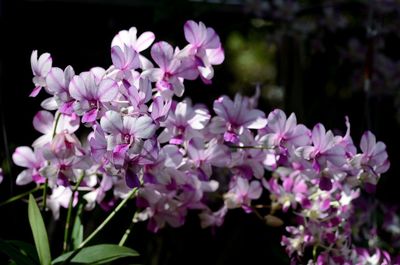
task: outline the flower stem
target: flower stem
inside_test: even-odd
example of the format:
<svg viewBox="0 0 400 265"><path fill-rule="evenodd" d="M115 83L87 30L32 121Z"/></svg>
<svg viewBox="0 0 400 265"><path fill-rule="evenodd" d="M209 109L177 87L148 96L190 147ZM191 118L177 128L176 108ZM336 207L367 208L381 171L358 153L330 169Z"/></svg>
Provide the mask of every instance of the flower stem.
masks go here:
<svg viewBox="0 0 400 265"><path fill-rule="evenodd" d="M56 117L53 129L52 135L52 139L55 137L56 133L57 126L60 118L61 117L61 113L59 112L58 112Z"/></svg>
<svg viewBox="0 0 400 265"><path fill-rule="evenodd" d="M232 148L241 149L260 149L262 150L273 149L272 147L264 146L243 146L229 145L228 147Z"/></svg>
<svg viewBox="0 0 400 265"><path fill-rule="evenodd" d="M120 241L118 245L121 246L123 246L125 243L130 234L133 227L135 223L134 221L136 213L137 212L135 212L132 218L132 220L129 226L126 230Z"/></svg>
<svg viewBox="0 0 400 265"><path fill-rule="evenodd" d="M45 211L46 211L47 197L48 179L47 176L46 178L43 191L43 206L42 210ZM57 126L62 113L58 112L55 120L52 135L52 140L55 137L56 133Z"/></svg>
<svg viewBox="0 0 400 265"><path fill-rule="evenodd" d="M75 186L73 187L71 197L69 201L69 205L67 215L64 232L63 248L63 252L69 251L68 250L68 241L69 231L72 213L74 197L75 197L75 193L76 193L85 175L83 173L78 180Z"/></svg>
<svg viewBox="0 0 400 265"><path fill-rule="evenodd" d="M47 197L48 180L48 179L47 177L44 184L43 193L43 205L42 210L45 211L46 211Z"/></svg>
<svg viewBox="0 0 400 265"><path fill-rule="evenodd" d="M43 188L43 186L38 186L30 190L12 197L1 203L0 202L0 207L15 201L20 199L30 194Z"/></svg>
<svg viewBox="0 0 400 265"><path fill-rule="evenodd" d="M69 264L69 263L86 245L88 243L100 232L119 211L123 206L125 206L128 201L135 196L138 190L138 188L133 188L128 194L126 198L119 203L119 204L109 215L84 241L80 244L78 248L74 250L71 254L63 263L64 264Z"/></svg>

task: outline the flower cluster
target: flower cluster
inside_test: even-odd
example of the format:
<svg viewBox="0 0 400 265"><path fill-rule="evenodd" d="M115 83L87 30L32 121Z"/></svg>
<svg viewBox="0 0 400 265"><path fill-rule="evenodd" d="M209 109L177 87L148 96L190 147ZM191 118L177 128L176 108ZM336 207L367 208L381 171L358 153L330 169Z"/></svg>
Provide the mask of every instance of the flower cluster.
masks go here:
<svg viewBox="0 0 400 265"><path fill-rule="evenodd" d="M222 96L214 101L212 111L202 104L193 104L190 99L176 100L184 95L184 81L200 78L205 84L210 83L214 73L213 66L223 63L224 54L219 37L214 30L201 22L187 21L183 29L188 44L181 49L163 41L154 43L155 35L147 31L138 37L136 28L120 31L111 43L112 65L105 70L99 66L77 75L71 66L62 69L52 66L52 57L47 53L38 56L37 51L32 52L31 61L35 87L30 96L35 96L43 89L51 96L42 103L43 110L36 114L33 121L34 128L42 134L31 146L18 147L13 155L14 164L27 168L17 176L17 184L22 185L34 182L38 185L45 183L51 191L47 199L47 205L57 219L60 207L67 208L70 203L76 203L78 196L73 192L74 182L79 185L78 190L86 201L86 209L92 209L97 205L107 210L134 188L138 188L137 206L139 210L136 220L148 220L148 228L155 232L167 224L173 227L183 226L188 210L197 210L202 227L220 226L229 209L241 208L246 212L255 212L254 201L260 201L263 194L270 194L271 208L270 220L278 209L295 212L297 217L295 225L286 227L288 234L282 238L282 243L294 261L303 259L308 248L314 249L316 264L329 264L349 264L356 254L371 260L370 252L358 249L351 245L349 218L353 210L352 201L359 196L360 188L372 191L379 178L389 167L385 145L369 131L362 136L359 154L350 135L350 123L346 121L347 131L344 136L335 135L321 124L315 125L311 130L304 125L298 124L294 113L287 117L283 111L276 109L267 115L256 107L257 97L249 98L238 94L233 98ZM386 259L386 255L379 251L371 259ZM89 130L87 137L78 138L76 132ZM150 47L151 61L141 53ZM264 172L273 172L272 177Z"/></svg>

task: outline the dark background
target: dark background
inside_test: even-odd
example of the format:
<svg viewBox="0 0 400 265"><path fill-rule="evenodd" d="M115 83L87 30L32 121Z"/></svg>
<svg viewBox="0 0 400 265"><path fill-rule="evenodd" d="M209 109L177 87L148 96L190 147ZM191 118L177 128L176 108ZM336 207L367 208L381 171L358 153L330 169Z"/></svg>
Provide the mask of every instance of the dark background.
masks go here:
<svg viewBox="0 0 400 265"><path fill-rule="evenodd" d="M32 118L40 108L39 104L45 97L43 92L38 98L28 98L33 87L30 57L32 50L37 49L39 53L50 52L53 59L53 66L64 67L71 64L77 73L98 65L106 68L111 64L110 49L111 40L118 31L136 26L139 33L150 30L156 34L156 40L166 40L175 45L184 46L183 24L189 19L203 22L217 31L224 46L231 33L238 32L246 39L256 34L265 42L271 41L267 35L291 22L271 20L273 25L266 28L254 28L254 19L263 18L248 1L209 1L130 1L126 0L110 1L101 0L81 1L2 1L0 3L0 108L2 129L0 145L0 158L6 171L5 179L0 186L0 202L27 189L27 187L16 187L13 182L20 169L14 166L8 167L9 154L18 146L31 144L39 135L32 127ZM363 130L370 129L387 145L392 167L382 178L378 186L377 197L386 203L398 204L400 199L398 175L399 137L399 124L396 118L396 89L386 93L377 92L366 96L362 89L350 88L350 73L368 66L368 59L355 70L353 65L343 65L339 60L338 47L345 47L345 40L354 35L368 42L365 31L367 12L362 5L351 4L338 7L353 15L360 25L343 32L325 32L321 38L325 46L324 52L309 52L310 40L300 40L292 35L283 36L276 48L272 63L277 73L274 79L261 87L267 89L268 85L284 86L286 96L279 102L272 102L265 98L261 99L259 108L268 113L275 106L284 107L286 114L295 110L299 121L312 128L315 123L322 122L326 127L341 132L345 131L344 116L348 115L351 121L353 138L358 145ZM136 225L127 244L138 250L143 255L138 261L147 264L251 264L288 264L279 242L284 229L268 227L252 215L247 215L238 210L228 214L223 228L202 230L195 214L189 216L187 224L181 228L175 229L167 228L155 235L146 231L144 223ZM215 77L212 85L207 86L198 81L186 83L186 95L196 102L205 102L210 106L215 98L223 94L233 95L232 87L243 87L245 94L258 80L238 81L231 66L236 55L227 50L226 59L223 65L215 67ZM17 202L0 209L0 238L32 241L26 214L26 203ZM132 214L133 203L121 213L96 240L100 242L118 242L129 222ZM49 222L48 227L51 233L54 256L60 252L63 223ZM87 214L88 229L95 227L106 215L99 210ZM399 41L395 38L389 51L395 56ZM318 6L306 11L311 15L320 13ZM308 56L306 65L301 63L301 56ZM62 211L61 220L66 215Z"/></svg>

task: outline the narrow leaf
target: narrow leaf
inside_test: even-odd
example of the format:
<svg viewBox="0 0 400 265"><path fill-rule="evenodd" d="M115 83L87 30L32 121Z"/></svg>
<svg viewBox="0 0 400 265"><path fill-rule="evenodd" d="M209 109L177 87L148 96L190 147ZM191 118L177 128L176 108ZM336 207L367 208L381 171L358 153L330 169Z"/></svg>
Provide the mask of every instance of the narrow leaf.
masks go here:
<svg viewBox="0 0 400 265"><path fill-rule="evenodd" d="M7 240L8 244L9 243L20 250L23 254L27 256L32 260L34 261L34 264L40 264L37 252L35 248L32 244L26 242L15 240Z"/></svg>
<svg viewBox="0 0 400 265"><path fill-rule="evenodd" d="M86 264L96 265L103 264L122 258L138 256L139 254L134 250L126 247L122 247L117 245L107 244L96 245L87 247L82 249L73 259L72 257L71 263ZM67 253L60 256L53 261L53 265L59 264L63 262L69 258L73 251Z"/></svg>
<svg viewBox="0 0 400 265"><path fill-rule="evenodd" d="M72 231L72 241L73 249L75 249L79 247L83 240L83 226L80 219L79 215L77 215L75 219Z"/></svg>
<svg viewBox="0 0 400 265"><path fill-rule="evenodd" d="M34 197L30 193L29 199L28 212L28 216L35 244L41 265L47 265L51 264L51 258L49 245L46 228L45 227L41 214Z"/></svg>
<svg viewBox="0 0 400 265"><path fill-rule="evenodd" d="M2 240L0 240L0 252L2 252L6 255L12 260L13 260L15 264L22 265L29 265L36 264L34 260L31 259L24 253L19 249L10 243L6 241Z"/></svg>

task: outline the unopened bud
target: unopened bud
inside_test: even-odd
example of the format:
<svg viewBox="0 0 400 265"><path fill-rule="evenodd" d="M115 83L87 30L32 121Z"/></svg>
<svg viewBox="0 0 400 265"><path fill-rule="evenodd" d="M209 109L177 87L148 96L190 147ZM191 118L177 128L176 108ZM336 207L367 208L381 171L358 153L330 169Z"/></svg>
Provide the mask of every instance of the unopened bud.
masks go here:
<svg viewBox="0 0 400 265"><path fill-rule="evenodd" d="M279 218L275 216L271 215L266 215L264 218L266 222L267 225L274 227L279 227L283 225L284 224L283 220L282 220Z"/></svg>

